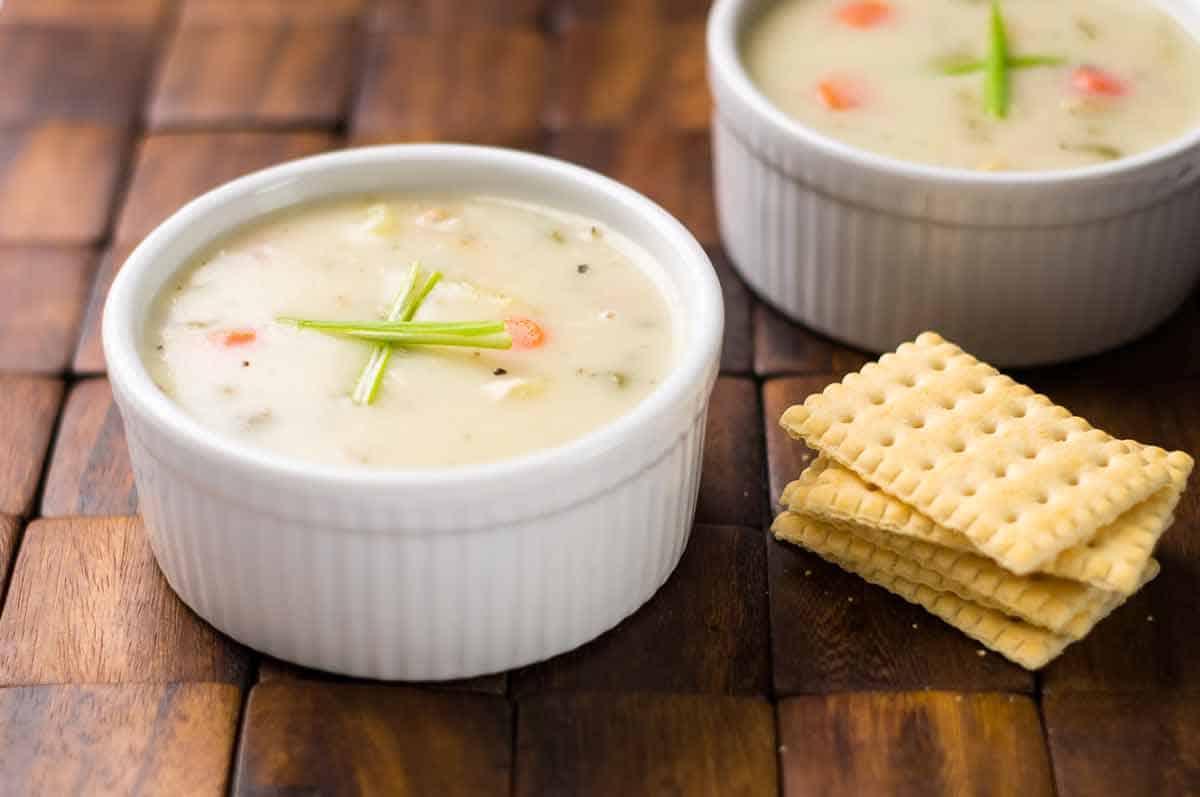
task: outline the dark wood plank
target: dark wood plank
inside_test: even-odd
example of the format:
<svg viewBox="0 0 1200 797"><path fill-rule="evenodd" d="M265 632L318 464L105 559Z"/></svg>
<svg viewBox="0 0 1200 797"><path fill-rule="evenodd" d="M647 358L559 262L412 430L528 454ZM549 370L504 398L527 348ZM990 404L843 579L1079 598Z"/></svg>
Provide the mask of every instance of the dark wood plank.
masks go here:
<svg viewBox="0 0 1200 797"><path fill-rule="evenodd" d="M914 693L858 693L799 697L782 701L778 709L783 795L823 795L829 797L875 794L902 795L979 795L1033 797L1055 793L1036 705L1028 697L990 693L955 693L923 691Z"/></svg>
<svg viewBox="0 0 1200 797"><path fill-rule="evenodd" d="M203 796L225 795L240 705L239 689L230 685L200 683L165 685L59 685L0 689L0 781L6 794L91 795L171 794Z"/></svg>
<svg viewBox="0 0 1200 797"><path fill-rule="evenodd" d="M0 248L0 284L5 288L0 294L0 369L55 373L66 369L77 338L94 267L94 258L90 250L79 248Z"/></svg>
<svg viewBox="0 0 1200 797"><path fill-rule="evenodd" d="M31 509L63 394L63 386L60 381L48 378L0 374L0 450L5 454L0 459L0 515L26 516Z"/></svg>
<svg viewBox="0 0 1200 797"><path fill-rule="evenodd" d="M116 274L136 244L127 244L106 250L99 260L81 324L81 333L71 366L73 372L81 374L97 374L105 372L106 366L102 349L101 326L104 305Z"/></svg>
<svg viewBox="0 0 1200 797"><path fill-rule="evenodd" d="M90 243L101 238L107 229L117 181L122 170L127 146L126 132L108 125L59 121L49 121L34 125L0 130L0 241L17 242Z"/></svg>
<svg viewBox="0 0 1200 797"><path fill-rule="evenodd" d="M763 520L763 491L765 468L761 416L758 391L754 381L730 377L720 377L711 398L706 432L702 478L695 519L701 523L741 525L759 528Z"/></svg>
<svg viewBox="0 0 1200 797"><path fill-rule="evenodd" d="M228 23L247 24L272 24L281 22L324 23L352 22L372 0L315 0L304 2L294 0L182 0L180 11L180 26L197 24Z"/></svg>
<svg viewBox="0 0 1200 797"><path fill-rule="evenodd" d="M121 417L113 399L110 385L106 379L89 379L74 384L67 398L41 502L41 515L48 517L71 515L131 515L137 513L137 497Z"/></svg>
<svg viewBox="0 0 1200 797"><path fill-rule="evenodd" d="M193 614L173 595L155 562L144 530L138 518L68 518L35 521L25 530L0 623L0 685L24 685L48 683L110 683L200 681L244 682L248 676L249 653L217 632Z"/></svg>
<svg viewBox="0 0 1200 797"><path fill-rule="evenodd" d="M754 349L753 324L752 319L755 300L746 285L729 264L727 257L721 247L709 246L708 252L720 281L724 301L725 325L721 363L721 373L738 374L749 374L753 367Z"/></svg>
<svg viewBox="0 0 1200 797"><path fill-rule="evenodd" d="M0 122L20 122L51 117L126 122L133 117L148 62L150 39L148 30L101 26L15 26L0 26L0 75L4 75L4 91L0 93Z"/></svg>
<svg viewBox="0 0 1200 797"><path fill-rule="evenodd" d="M456 140L487 129L493 135L526 133L537 129L544 91L545 41L536 31L514 30L474 30L443 34L374 33L369 38L364 71L350 127L355 134L397 133L431 139Z"/></svg>
<svg viewBox="0 0 1200 797"><path fill-rule="evenodd" d="M358 679L308 668L268 656L260 655L258 669L258 683L293 680L310 680L322 682L347 684L356 683L371 683L366 679ZM473 692L498 695L503 695L507 692L508 673L496 673L472 678L416 684L428 689Z"/></svg>
<svg viewBox="0 0 1200 797"><path fill-rule="evenodd" d="M1042 707L1058 793L1063 797L1163 795L1200 795L1200 695L1165 693L1148 700L1145 696L1128 694L1067 693L1046 695Z"/></svg>
<svg viewBox="0 0 1200 797"><path fill-rule="evenodd" d="M232 132L228 133L193 133L152 135L142 140L137 153L131 185L117 225L115 237L117 243L136 243L179 207L198 195L238 176L284 161L332 149L336 141L327 134L310 132L281 134L277 133Z"/></svg>
<svg viewBox="0 0 1200 797"><path fill-rule="evenodd" d="M210 127L334 126L346 110L353 62L354 29L348 24L298 25L280 23L267 25L189 25L178 28L169 44L165 60L160 67L148 111L149 124L155 128Z"/></svg>
<svg viewBox="0 0 1200 797"><path fill-rule="evenodd" d="M755 372L761 377L826 373L840 377L847 373L858 370L875 356L842 345L789 320L779 312L760 302L756 305L754 319L755 351Z"/></svg>
<svg viewBox="0 0 1200 797"><path fill-rule="evenodd" d="M571 130L554 135L549 146L550 154L575 162L606 174L644 193L678 218L704 244L716 244L719 239L712 196L711 152L707 132L664 130L660 127L634 125L618 130Z"/></svg>
<svg viewBox="0 0 1200 797"><path fill-rule="evenodd" d="M598 691L701 692L717 694L765 694L769 688L769 675L765 559L762 536L758 530L725 526L696 526L675 574L644 607L611 631L579 649L514 673L514 693L587 690Z"/></svg>
<svg viewBox="0 0 1200 797"><path fill-rule="evenodd" d="M638 20L620 24L573 26L557 38L551 51L547 105L543 120L553 129L576 127L623 127L631 123L664 129L707 130L712 109L705 76L704 21L651 25Z"/></svg>
<svg viewBox="0 0 1200 797"><path fill-rule="evenodd" d="M4 595L12 563L12 559L16 549L21 529L21 521L17 518L5 515L0 515L0 596Z"/></svg>
<svg viewBox="0 0 1200 797"><path fill-rule="evenodd" d="M168 4L167 0L7 0L0 8L0 26L21 25L108 26L119 27L149 27L159 22Z"/></svg>
<svg viewBox="0 0 1200 797"><path fill-rule="evenodd" d="M547 16L554 28L560 30L568 29L574 25L599 22L616 23L628 23L639 22L647 26L654 26L664 21L694 20L702 21L706 18L712 0L547 0L550 4Z"/></svg>
<svg viewBox="0 0 1200 797"><path fill-rule="evenodd" d="M253 688L247 706L233 789L234 795L294 794L507 795L511 776L511 708L503 698L452 692L437 692L402 686L346 685L290 680L261 684Z"/></svg>
<svg viewBox="0 0 1200 797"><path fill-rule="evenodd" d="M348 146L367 146L404 143L425 143L436 140L448 141L485 146L493 146L524 150L536 153L546 151L549 133L539 128L519 129L490 128L482 127L459 131L454 134L441 135L401 129L391 132L376 132L354 133L348 137Z"/></svg>
<svg viewBox="0 0 1200 797"><path fill-rule="evenodd" d="M1200 491L1196 486L1200 477L1193 474L1190 486L1176 510L1176 524L1162 537L1156 556L1163 567L1159 577L1046 668L1043 677L1043 691L1121 691L1179 689L1200 693L1200 636L1197 624L1200 611ZM1200 455L1200 378L1161 383L1149 387L1135 383L1098 385L1048 379L1032 381L1032 386L1116 436Z"/></svg>
<svg viewBox="0 0 1200 797"><path fill-rule="evenodd" d="M979 691L1032 691L1033 675L995 654L986 652L980 645L925 611L793 545L771 540L767 549L770 598L774 687L776 694L823 693L857 690L949 689Z"/></svg>
<svg viewBox="0 0 1200 797"><path fill-rule="evenodd" d="M566 794L659 795L761 795L777 793L775 731L770 705L763 699L688 695L574 693L543 696L521 701L518 710L516 794L521 795Z"/></svg>
<svg viewBox="0 0 1200 797"><path fill-rule="evenodd" d="M534 30L539 28L546 0L507 0L503 3L492 0L457 0L453 4L441 0L378 0L368 17L370 27L377 30L396 30L410 32L438 32L504 28L523 28Z"/></svg>

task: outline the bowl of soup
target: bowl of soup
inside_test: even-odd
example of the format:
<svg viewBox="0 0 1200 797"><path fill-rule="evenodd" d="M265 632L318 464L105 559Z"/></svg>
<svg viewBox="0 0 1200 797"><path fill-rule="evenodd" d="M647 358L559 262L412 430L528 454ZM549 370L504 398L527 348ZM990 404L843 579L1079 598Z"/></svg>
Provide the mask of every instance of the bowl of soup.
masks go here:
<svg viewBox="0 0 1200 797"><path fill-rule="evenodd" d="M170 585L198 614L235 639L286 661L361 677L415 680L456 678L509 669L569 650L606 631L645 602L671 573L686 544L696 503L707 402L717 373L723 318L719 285L703 249L679 223L643 196L595 173L553 159L498 149L451 145L400 145L350 150L288 163L236 180L188 204L147 237L120 270L105 307L103 342L115 399L124 420L142 513L155 556Z"/></svg>
<svg viewBox="0 0 1200 797"><path fill-rule="evenodd" d="M713 126L717 206L722 237L735 265L759 295L786 315L826 335L868 350L883 351L926 328L943 329L994 362L1009 366L1051 363L1103 351L1139 336L1167 318L1193 291L1200 268L1200 90L1192 78L1200 69L1200 6L1190 0L997 0L717 0L710 14L707 39L709 76L716 107Z"/></svg>

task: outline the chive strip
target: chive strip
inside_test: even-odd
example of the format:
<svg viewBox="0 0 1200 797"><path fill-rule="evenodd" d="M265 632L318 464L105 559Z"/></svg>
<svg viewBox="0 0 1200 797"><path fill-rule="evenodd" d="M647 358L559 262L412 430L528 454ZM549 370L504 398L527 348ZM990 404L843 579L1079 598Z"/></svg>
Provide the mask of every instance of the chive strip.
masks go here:
<svg viewBox="0 0 1200 797"><path fill-rule="evenodd" d="M428 345L477 348L482 349L510 349L513 341L506 331L477 335L463 335L454 333L412 332L366 328L330 331L334 333L365 340L384 341L397 345L412 346Z"/></svg>
<svg viewBox="0 0 1200 797"><path fill-rule="evenodd" d="M1047 55L1029 55L1025 56L1014 56L1008 59L1008 65L1010 69L1017 69L1047 66L1058 66L1066 63L1067 59L1061 56ZM987 66L986 61L976 60L964 60L947 63L934 64L940 74L947 76L958 76L983 71Z"/></svg>
<svg viewBox="0 0 1200 797"><path fill-rule="evenodd" d="M413 317L429 293L441 278L441 272L435 272L423 286L418 288L422 273L419 262L413 262L404 288L397 296L387 316L389 321L408 321ZM359 405L369 405L374 401L382 383L383 377L393 352L392 344L380 343L373 348L352 393L352 400Z"/></svg>
<svg viewBox="0 0 1200 797"><path fill-rule="evenodd" d="M991 9L990 44L986 62L985 107L987 112L998 118L1006 118L1009 110L1009 60L1007 36L998 0L992 0Z"/></svg>
<svg viewBox="0 0 1200 797"><path fill-rule="evenodd" d="M498 321L436 322L384 322L299 319L287 317L279 317L277 322L322 331L339 332L356 331L376 333L399 334L451 334L465 336L493 334L505 330L504 322Z"/></svg>

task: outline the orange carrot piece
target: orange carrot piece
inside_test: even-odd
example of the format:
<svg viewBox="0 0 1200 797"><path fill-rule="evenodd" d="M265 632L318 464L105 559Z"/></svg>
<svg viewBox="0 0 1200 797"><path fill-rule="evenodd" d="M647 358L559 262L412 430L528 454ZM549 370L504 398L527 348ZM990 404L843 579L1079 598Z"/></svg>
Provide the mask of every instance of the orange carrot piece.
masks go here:
<svg viewBox="0 0 1200 797"><path fill-rule="evenodd" d="M231 347L245 345L254 342L257 337L257 333L252 329L233 329L231 330L220 330L212 332L208 335L209 339L213 342L224 346Z"/></svg>
<svg viewBox="0 0 1200 797"><path fill-rule="evenodd" d="M849 2L839 6L835 12L836 18L845 25L858 29L867 29L875 27L888 19L891 15L892 9L888 3L877 0L861 0L857 2Z"/></svg>
<svg viewBox="0 0 1200 797"><path fill-rule="evenodd" d="M545 342L546 336L544 329L533 320L525 318L511 318L504 321L506 329L512 340L514 349L531 349L539 347Z"/></svg>
<svg viewBox="0 0 1200 797"><path fill-rule="evenodd" d="M1097 67L1084 65L1075 69L1071 76L1071 84L1077 90L1085 94L1097 96L1120 96L1127 93L1128 87L1123 81L1111 74Z"/></svg>
<svg viewBox="0 0 1200 797"><path fill-rule="evenodd" d="M861 93L857 86L851 82L840 78L826 78L818 83L816 89L818 99L828 109L834 111L844 111L858 107L861 103Z"/></svg>

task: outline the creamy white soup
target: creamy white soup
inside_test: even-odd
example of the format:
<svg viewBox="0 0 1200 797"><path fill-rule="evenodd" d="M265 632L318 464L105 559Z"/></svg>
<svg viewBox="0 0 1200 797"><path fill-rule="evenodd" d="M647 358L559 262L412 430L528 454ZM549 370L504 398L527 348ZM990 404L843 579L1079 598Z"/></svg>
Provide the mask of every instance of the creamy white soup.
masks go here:
<svg viewBox="0 0 1200 797"><path fill-rule="evenodd" d="M1124 157L1168 142L1200 124L1200 48L1192 35L1149 0L1002 0L994 6L982 0L783 0L769 5L748 30L743 46L743 59L753 81L775 105L804 124L848 144L906 160L976 170L1047 170L1079 167Z"/></svg>
<svg viewBox="0 0 1200 797"><path fill-rule="evenodd" d="M587 219L520 202L488 197L421 198L384 196L309 206L280 214L217 243L167 285L153 310L144 336L144 360L160 388L190 414L215 431L282 454L319 463L390 468L444 467L499 460L568 442L628 412L661 382L676 358L678 320L668 286L649 254L619 233ZM368 324L367 334L399 328L398 297L414 297L435 272L441 275L404 329L463 345L393 344L294 323L294 319ZM491 330L474 338L462 336L465 322L486 322ZM391 355L372 381L363 374L390 347Z"/></svg>

